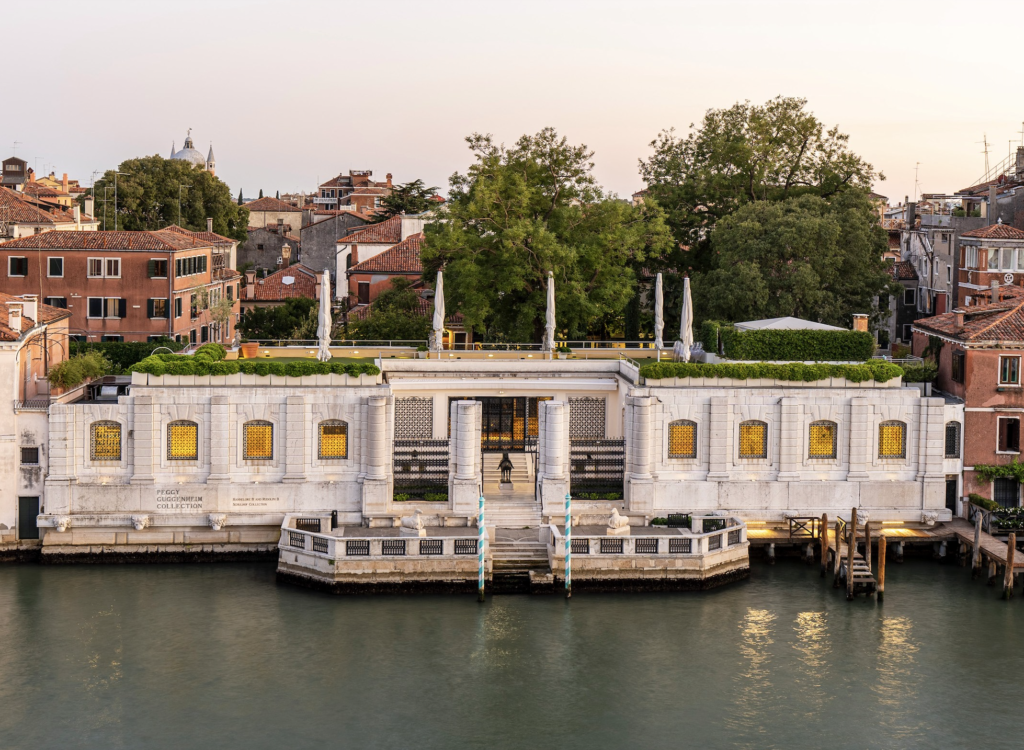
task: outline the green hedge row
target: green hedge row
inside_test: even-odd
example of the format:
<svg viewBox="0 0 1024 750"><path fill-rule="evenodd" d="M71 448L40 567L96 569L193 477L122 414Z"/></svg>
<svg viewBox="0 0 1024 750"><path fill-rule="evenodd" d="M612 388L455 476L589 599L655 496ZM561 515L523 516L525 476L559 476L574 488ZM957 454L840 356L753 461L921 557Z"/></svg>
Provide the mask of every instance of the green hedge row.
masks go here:
<svg viewBox="0 0 1024 750"><path fill-rule="evenodd" d="M71 341L69 356L74 356L92 351L98 352L110 363L111 369L115 374L126 372L135 364L150 356L154 350L160 347L166 347L176 352L182 348L182 344L176 342L170 339L165 338L152 342L92 342L86 343Z"/></svg>
<svg viewBox="0 0 1024 750"><path fill-rule="evenodd" d="M706 320L701 324L699 332L699 339L702 344L704 352L717 355L719 351L719 332L721 325L718 321L712 320Z"/></svg>
<svg viewBox="0 0 1024 750"><path fill-rule="evenodd" d="M933 382L937 379L938 371L937 365L930 363L926 363L919 365L903 366L904 372L903 383L912 383Z"/></svg>
<svg viewBox="0 0 1024 750"><path fill-rule="evenodd" d="M158 375L231 375L239 373L246 374L291 376L295 377L318 374L346 374L354 376L362 374L376 375L381 372L376 365L364 363L322 362L314 360L284 363L271 360L246 360L218 361L198 353L194 356L168 355L158 355L149 357L133 366L130 371Z"/></svg>
<svg viewBox="0 0 1024 750"><path fill-rule="evenodd" d="M784 330L766 330L740 331L731 327L722 327L719 332L723 344L725 356L731 359L751 361L781 360L790 361L865 361L871 358L875 350L875 340L871 333L859 331ZM714 348L709 350L705 343L705 351L716 352Z"/></svg>
<svg viewBox="0 0 1024 750"><path fill-rule="evenodd" d="M772 379L799 382L813 382L835 377L842 377L852 382L863 382L871 380L885 382L903 375L903 369L897 365L882 361L875 361L862 364L810 364L725 363L715 364L662 362L644 365L640 369L640 375L651 380L666 378L697 378Z"/></svg>

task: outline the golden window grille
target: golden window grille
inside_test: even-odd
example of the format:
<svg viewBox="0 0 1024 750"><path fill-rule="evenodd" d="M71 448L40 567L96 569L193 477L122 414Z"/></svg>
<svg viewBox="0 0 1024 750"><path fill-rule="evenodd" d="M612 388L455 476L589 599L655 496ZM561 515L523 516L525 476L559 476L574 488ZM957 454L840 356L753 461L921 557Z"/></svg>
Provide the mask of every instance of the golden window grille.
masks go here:
<svg viewBox="0 0 1024 750"><path fill-rule="evenodd" d="M347 423L339 421L330 421L319 424L319 459L342 459L347 458Z"/></svg>
<svg viewBox="0 0 1024 750"><path fill-rule="evenodd" d="M93 423L91 430L91 459L97 461L121 461L121 424L114 422L105 421Z"/></svg>
<svg viewBox="0 0 1024 750"><path fill-rule="evenodd" d="M273 456L273 425L268 422L252 422L244 424L244 449L243 456L244 460L271 460Z"/></svg>
<svg viewBox="0 0 1024 750"><path fill-rule="evenodd" d="M767 424L763 422L745 422L740 425L739 458L767 458Z"/></svg>
<svg viewBox="0 0 1024 750"><path fill-rule="evenodd" d="M193 422L174 422L167 425L167 459L172 460L198 460L198 425Z"/></svg>
<svg viewBox="0 0 1024 750"><path fill-rule="evenodd" d="M809 458L816 459L836 459L837 447L837 428L834 422L815 422L810 425L809 432Z"/></svg>
<svg viewBox="0 0 1024 750"><path fill-rule="evenodd" d="M696 458L697 447L696 436L697 427L694 422L686 421L677 421L669 424L669 458Z"/></svg>
<svg viewBox="0 0 1024 750"><path fill-rule="evenodd" d="M883 422L879 427L879 458L906 458L906 425L901 422Z"/></svg>

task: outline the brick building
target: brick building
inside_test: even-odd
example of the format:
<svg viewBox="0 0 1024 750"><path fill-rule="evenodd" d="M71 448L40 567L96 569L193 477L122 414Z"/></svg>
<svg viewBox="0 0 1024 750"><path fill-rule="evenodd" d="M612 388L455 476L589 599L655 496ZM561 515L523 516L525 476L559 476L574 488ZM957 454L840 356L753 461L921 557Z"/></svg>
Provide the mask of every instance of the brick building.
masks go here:
<svg viewBox="0 0 1024 750"><path fill-rule="evenodd" d="M410 236L382 252L351 267L348 271L348 284L349 294L358 306L372 303L382 291L390 287L393 279L397 277L407 278L411 283L420 280L423 271L420 259L420 251L424 235L420 232Z"/></svg>
<svg viewBox="0 0 1024 750"><path fill-rule="evenodd" d="M259 307L274 307L282 304L289 299L303 297L315 300L319 300L320 276L310 269L301 264L296 264L262 278L256 278L256 271L247 271L241 297L241 310L243 314L247 311Z"/></svg>
<svg viewBox="0 0 1024 750"><path fill-rule="evenodd" d="M336 241L335 258L335 278L341 279L346 276L349 269L382 253L413 235L423 231L424 222L423 215L397 215L379 223L367 225ZM338 285L337 295L339 299L347 295L347 290Z"/></svg>
<svg viewBox="0 0 1024 750"><path fill-rule="evenodd" d="M177 228L157 231L53 231L0 243L0 275L6 292L14 294L38 294L47 305L71 311L69 326L72 335L86 341L145 341L167 336L183 342L232 341L238 310L239 274L230 267L230 249L234 241L211 233L191 232ZM223 298L233 301L232 312L225 323L214 320L210 308Z"/></svg>
<svg viewBox="0 0 1024 750"><path fill-rule="evenodd" d="M380 206L381 199L390 193L392 188L392 175L388 173L384 182L372 181L372 170L350 170L347 175L341 174L321 184L318 189L318 194L313 201L318 207L326 209L346 209L355 211L368 212Z"/></svg>
<svg viewBox="0 0 1024 750"><path fill-rule="evenodd" d="M962 233L959 238L960 252L960 263L958 293L958 306L970 305L979 293L987 294L993 282L1003 285L1019 284L1024 283L1024 231L1002 223L996 223Z"/></svg>
<svg viewBox="0 0 1024 750"><path fill-rule="evenodd" d="M1024 405L1021 372L1021 358L1024 353L1024 291L1017 287L1003 287L993 303L985 293L978 294L978 304L914 322L914 354L921 355L933 336L943 344L938 357L939 375L935 385L944 392L964 401L964 433L961 439L948 424L946 434L947 455L960 444L964 446L963 496L975 492L1008 507L1020 505L1020 487L1015 480L1005 478L983 483L976 475L974 466L1005 464L1020 457L1020 426Z"/></svg>

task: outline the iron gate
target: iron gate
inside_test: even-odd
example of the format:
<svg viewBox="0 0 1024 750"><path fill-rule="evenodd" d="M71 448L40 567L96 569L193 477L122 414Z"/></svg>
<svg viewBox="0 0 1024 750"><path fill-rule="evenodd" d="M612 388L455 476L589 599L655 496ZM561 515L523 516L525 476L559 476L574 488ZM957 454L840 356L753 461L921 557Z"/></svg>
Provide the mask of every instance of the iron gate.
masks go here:
<svg viewBox="0 0 1024 750"><path fill-rule="evenodd" d="M617 499L622 497L624 477L624 439L571 439L570 444L570 490L573 496L592 493L602 495L617 494L618 498L607 497L603 499Z"/></svg>
<svg viewBox="0 0 1024 750"><path fill-rule="evenodd" d="M406 494L412 497L422 497L427 494L443 493L447 495L449 474L449 439L439 439L401 440L395 439L394 444L393 465L394 487L395 494Z"/></svg>

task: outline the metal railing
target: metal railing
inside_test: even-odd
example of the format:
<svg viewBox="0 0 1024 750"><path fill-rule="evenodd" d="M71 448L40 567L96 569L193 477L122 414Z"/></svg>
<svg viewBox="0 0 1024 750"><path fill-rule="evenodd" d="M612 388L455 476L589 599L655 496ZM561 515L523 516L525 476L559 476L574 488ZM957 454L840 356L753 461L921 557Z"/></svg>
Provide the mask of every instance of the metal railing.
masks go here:
<svg viewBox="0 0 1024 750"><path fill-rule="evenodd" d="M574 497L589 494L623 493L624 475L625 439L577 439L570 439L570 491Z"/></svg>
<svg viewBox="0 0 1024 750"><path fill-rule="evenodd" d="M393 460L394 493L399 494L408 494L412 496L420 496L431 493L448 493L450 451L448 439L395 439L394 443Z"/></svg>
<svg viewBox="0 0 1024 750"><path fill-rule="evenodd" d="M820 519L815 517L791 517L788 519L789 533L789 539L800 538L804 538L817 539L820 534Z"/></svg>
<svg viewBox="0 0 1024 750"><path fill-rule="evenodd" d="M18 400L14 401L14 407L15 411L47 412L51 403L49 398L42 399Z"/></svg>
<svg viewBox="0 0 1024 750"><path fill-rule="evenodd" d="M653 556L694 556L727 550L746 543L746 525L737 518L714 518L726 523L723 528L705 533L689 533L678 536L665 535L651 536L625 536L617 537L580 535L574 528L571 541L571 551L573 555L592 556ZM556 560L564 558L565 550L565 538L558 526L551 524L550 528L549 553ZM642 533L642 529L630 529L635 533Z"/></svg>

